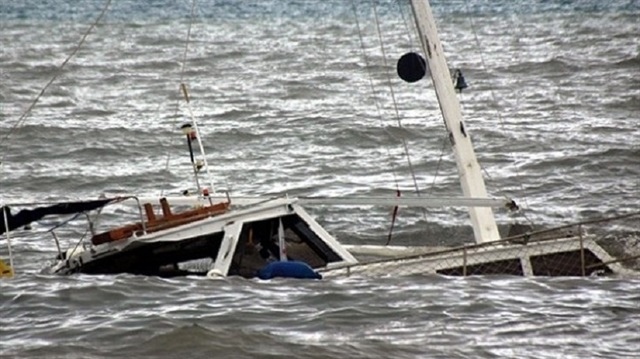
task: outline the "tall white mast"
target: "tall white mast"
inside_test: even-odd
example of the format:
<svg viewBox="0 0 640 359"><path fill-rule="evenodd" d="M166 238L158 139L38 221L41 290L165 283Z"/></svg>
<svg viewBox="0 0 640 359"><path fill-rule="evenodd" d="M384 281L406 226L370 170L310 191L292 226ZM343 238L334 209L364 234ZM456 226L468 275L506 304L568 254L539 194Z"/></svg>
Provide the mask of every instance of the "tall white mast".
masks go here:
<svg viewBox="0 0 640 359"><path fill-rule="evenodd" d="M439 39L434 19L428 0L412 0L412 8L422 47L434 85L437 97L456 160L463 193L465 197L487 198L487 193L479 164L476 157L468 130L462 120L460 105L454 89L453 83L441 43ZM469 211L477 244L500 239L494 216L491 208L469 207Z"/></svg>

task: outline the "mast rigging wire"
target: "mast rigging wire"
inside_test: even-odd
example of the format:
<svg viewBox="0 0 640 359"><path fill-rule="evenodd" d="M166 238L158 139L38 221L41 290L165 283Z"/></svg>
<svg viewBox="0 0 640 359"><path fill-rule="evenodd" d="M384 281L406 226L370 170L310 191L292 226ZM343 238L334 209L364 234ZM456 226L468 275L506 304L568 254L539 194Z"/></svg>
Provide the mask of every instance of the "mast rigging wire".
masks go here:
<svg viewBox="0 0 640 359"><path fill-rule="evenodd" d="M373 9L375 17L375 22L381 51L385 68L388 68L387 57L382 37L382 33L376 4L372 0ZM417 196L420 196L420 190L417 181L408 146L406 139L402 137L402 142L407 158L408 166L411 174ZM395 115L399 128L402 128L402 124L396 98L391 79L391 77L388 70L385 73L393 104Z"/></svg>
<svg viewBox="0 0 640 359"><path fill-rule="evenodd" d="M186 69L187 59L191 36L191 32L192 28L197 0L193 0L191 3L191 7L190 11L189 20L182 59L180 66L179 80L178 95L176 99L172 127L176 127L176 124L179 117L180 102L183 97L183 85L184 76ZM169 165L171 157L171 152L168 150L165 163L165 171L169 171ZM164 196L164 188L160 192L160 197Z"/></svg>
<svg viewBox="0 0 640 359"><path fill-rule="evenodd" d="M378 94L375 88L372 75L370 71L367 71L370 89L373 95L375 108L378 114L378 118L380 125L384 132L392 138L398 141L398 138L388 131L384 126L381 106L378 100ZM369 70L370 66L369 60L366 55L364 41L357 12L357 6L353 0L351 2L354 19L358 34L363 59L365 63L365 67ZM399 189L399 184L395 168L391 160L391 152L388 146L384 146L387 152L387 156L397 191Z"/></svg>
<svg viewBox="0 0 640 359"><path fill-rule="evenodd" d="M40 99L62 72L62 71L67 64L76 54L80 49L88 36L101 20L107 11L110 5L112 0L107 0L99 15L96 19L85 32L77 45L58 68L58 70L46 85L42 89L29 106L22 114L10 129L6 135L0 141L0 148L17 129L25 123L29 115ZM4 162L5 154L3 154L0 163Z"/></svg>
<svg viewBox="0 0 640 359"><path fill-rule="evenodd" d="M473 20L473 16L470 16L471 12L469 8L469 0L465 1L465 9L468 16L465 16L469 22L479 54L481 63L484 70L487 71L487 67L482 49L476 28L476 24ZM500 124L501 129L506 132L504 120L500 112L497 108L498 103L496 94L492 86L489 86L489 90L493 103L496 104L495 112ZM513 170L516 174L516 178L515 180L520 188L522 195L522 199L526 207L528 207L526 193L524 189L524 186L521 180L522 176L516 165ZM482 170L489 179L492 180L492 178L486 169L479 163ZM516 157L512 151L508 151L508 153L511 158L513 163L515 163ZM516 92L516 103L519 102L519 98ZM522 211L522 215L528 220L524 214ZM501 188L500 192L504 192ZM515 26L519 26L519 24Z"/></svg>

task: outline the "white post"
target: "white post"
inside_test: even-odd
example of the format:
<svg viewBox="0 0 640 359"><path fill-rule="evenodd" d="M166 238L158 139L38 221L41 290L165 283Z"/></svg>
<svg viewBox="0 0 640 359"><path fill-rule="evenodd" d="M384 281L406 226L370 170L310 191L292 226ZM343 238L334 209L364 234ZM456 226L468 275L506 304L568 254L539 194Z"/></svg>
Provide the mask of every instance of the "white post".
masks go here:
<svg viewBox="0 0 640 359"><path fill-rule="evenodd" d="M460 105L455 92L451 76L438 35L434 19L428 0L412 0L412 7L416 24L419 34L422 49L425 55L443 117L456 160L464 197L475 197L486 198L487 194L480 167L475 155L469 132L462 120ZM491 208L470 207L469 210L475 238L477 243L487 242L500 239L496 223Z"/></svg>
<svg viewBox="0 0 640 359"><path fill-rule="evenodd" d="M286 243L284 234L284 230L282 220L283 219L279 218L278 234L279 250L279 260L282 261L287 261L286 248Z"/></svg>

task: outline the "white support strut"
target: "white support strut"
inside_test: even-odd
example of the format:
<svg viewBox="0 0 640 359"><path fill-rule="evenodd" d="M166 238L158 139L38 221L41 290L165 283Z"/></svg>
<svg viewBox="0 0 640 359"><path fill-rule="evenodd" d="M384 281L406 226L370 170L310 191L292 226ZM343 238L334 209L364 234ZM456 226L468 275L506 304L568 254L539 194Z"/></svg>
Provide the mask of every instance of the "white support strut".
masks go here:
<svg viewBox="0 0 640 359"><path fill-rule="evenodd" d="M510 199L496 198L476 198L454 197L420 197L370 196L366 197L362 196L352 197L344 196L346 197L299 197L294 200L301 205L351 206L395 206L418 207L478 207L511 208L516 205ZM209 200L216 202L223 202L227 200L227 197L219 196L201 197L195 196L177 196L175 197L166 197L173 205L190 205L207 204ZM250 206L280 197L231 196L231 200L234 205L243 206ZM159 198L155 197L139 197L141 203L158 203ZM134 204L133 199L129 199L122 202Z"/></svg>

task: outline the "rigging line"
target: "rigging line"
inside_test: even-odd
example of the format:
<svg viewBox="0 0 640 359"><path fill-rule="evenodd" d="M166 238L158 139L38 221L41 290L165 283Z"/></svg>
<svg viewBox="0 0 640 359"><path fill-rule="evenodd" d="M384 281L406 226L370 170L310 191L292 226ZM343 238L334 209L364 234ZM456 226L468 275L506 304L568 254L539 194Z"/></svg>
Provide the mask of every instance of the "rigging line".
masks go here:
<svg viewBox="0 0 640 359"><path fill-rule="evenodd" d="M186 69L187 58L190 41L192 27L197 0L193 0L192 3L189 20L189 24L188 26L185 44L181 66L180 79L180 83L182 83L184 78L184 74ZM181 92L180 88L179 90L180 94Z"/></svg>
<svg viewBox="0 0 640 359"><path fill-rule="evenodd" d="M386 128L382 119L382 111L375 88L372 74L370 70L368 58L366 54L364 42L360 25L358 20L357 9L354 1L352 0L352 8L358 32L361 50L367 71L369 83L378 115L378 119L381 127L385 133L395 140L397 140ZM399 184L395 166L391 158L391 153L390 146L385 146L386 151L389 164L396 187L396 191L398 198L401 194L400 186ZM398 206L395 206L392 213L392 219L387 239L386 245L389 245L392 238L393 231L399 208Z"/></svg>
<svg viewBox="0 0 640 359"><path fill-rule="evenodd" d="M354 0L351 1L356 27L358 32L358 34L362 55L367 71L370 88L373 95L375 108L378 114L378 119L381 127L385 133L395 140L398 140L393 134L386 129L384 125L381 106L378 100L378 94L375 87L372 74L371 75L369 59L366 54L364 40L362 34L362 30L358 19L357 8ZM389 146L384 146L387 152L387 156L392 173L393 178L396 185L396 189L399 190L399 183L395 167L391 159L391 152Z"/></svg>
<svg viewBox="0 0 640 359"><path fill-rule="evenodd" d="M46 85L42 89L29 106L22 114L4 137L0 141L0 146L14 133L16 129L23 125L32 110L49 87L58 77L62 72L63 69L71 59L80 49L88 36L101 20L107 11L112 0L107 0L99 15L82 36L79 42L76 46L59 67L58 70ZM3 153L1 162L4 162L5 155Z"/></svg>
<svg viewBox="0 0 640 359"><path fill-rule="evenodd" d="M403 7L400 3L400 0L396 0L395 2L398 7L398 9L403 21L408 39L408 43L412 45L410 46L415 48L418 43L417 39L413 38L411 35L417 33L410 30L409 22L408 22L406 17L405 16L405 12L403 11Z"/></svg>
<svg viewBox="0 0 640 359"><path fill-rule="evenodd" d="M410 24L414 25L412 22L408 21L404 11L403 12L403 7L400 3L401 0L395 0L397 5L407 32L410 44L412 48L420 47L419 42L417 38L418 31L412 31L409 29L415 29L414 27L409 25ZM446 142L448 139L448 134L444 138L445 142L441 148L441 149L435 173L433 178L431 187L427 189L427 193L431 193L435 187L435 183L437 179L439 173L439 169L446 149ZM426 118L424 116L416 117L409 117L405 116L404 119L418 119L423 120ZM424 81L425 87L428 88L428 82ZM416 36L411 37L412 34Z"/></svg>
<svg viewBox="0 0 640 359"><path fill-rule="evenodd" d="M480 161L477 161L477 162L485 177L490 181L495 184L496 183L491 175L488 171L482 164ZM465 112L464 106L464 102L462 99L462 94L460 94L460 102L459 100L461 111ZM502 192L502 189L499 190Z"/></svg>
<svg viewBox="0 0 640 359"><path fill-rule="evenodd" d="M436 180L438 176L440 167L442 162L449 138L450 137L446 134L443 138L442 142L441 149L436 168L432 183L430 187L427 191L426 193L427 195L433 192L433 190L435 187Z"/></svg>
<svg viewBox="0 0 640 359"><path fill-rule="evenodd" d="M187 58L190 41L192 25L193 24L195 11L197 0L192 0L189 18L189 22L186 37L184 50L182 56L181 66L179 76L179 83L182 84L184 79L184 76L186 69ZM174 119L172 125L172 129L178 121L179 116L180 102L183 97L181 85L178 90L178 94L175 104ZM169 165L171 157L171 151L168 151L165 163L165 171L169 171ZM160 196L162 197L164 194L164 188L162 188ZM175 138L172 142L176 142Z"/></svg>
<svg viewBox="0 0 640 359"><path fill-rule="evenodd" d="M375 1L372 1L373 9L375 17L376 23L376 27L380 45L381 52L383 57L383 61L385 68L389 69L388 68L387 56L384 48L384 44L380 27L380 23L377 8ZM420 196L420 192L414 170L411 160L408 145L405 137L401 138L408 164L411 175L414 183L415 190L417 195ZM387 70L385 73L392 100L396 118L399 128L403 128L401 122L400 115L394 90L393 89L391 78L389 75L389 71ZM426 212L425 215L426 218Z"/></svg>
<svg viewBox="0 0 640 359"><path fill-rule="evenodd" d="M465 9L467 13L466 17L470 23L482 65L485 70L488 68L486 64L480 43L475 24L472 18L469 8L469 1L465 1ZM506 131L505 124L500 112L498 109L498 104L497 97L493 88L490 84L489 89L493 102L496 106L495 112L500 123L500 126L505 133ZM522 176L516 165L514 168L516 175L516 181L522 194L523 203L528 207L528 203L526 193L524 189L524 186L521 180ZM509 154L514 164L516 158L513 152L509 150ZM486 169L480 164L483 171L488 178L491 179L491 177ZM516 92L516 103L519 103L519 98ZM495 184L495 181L491 181Z"/></svg>

